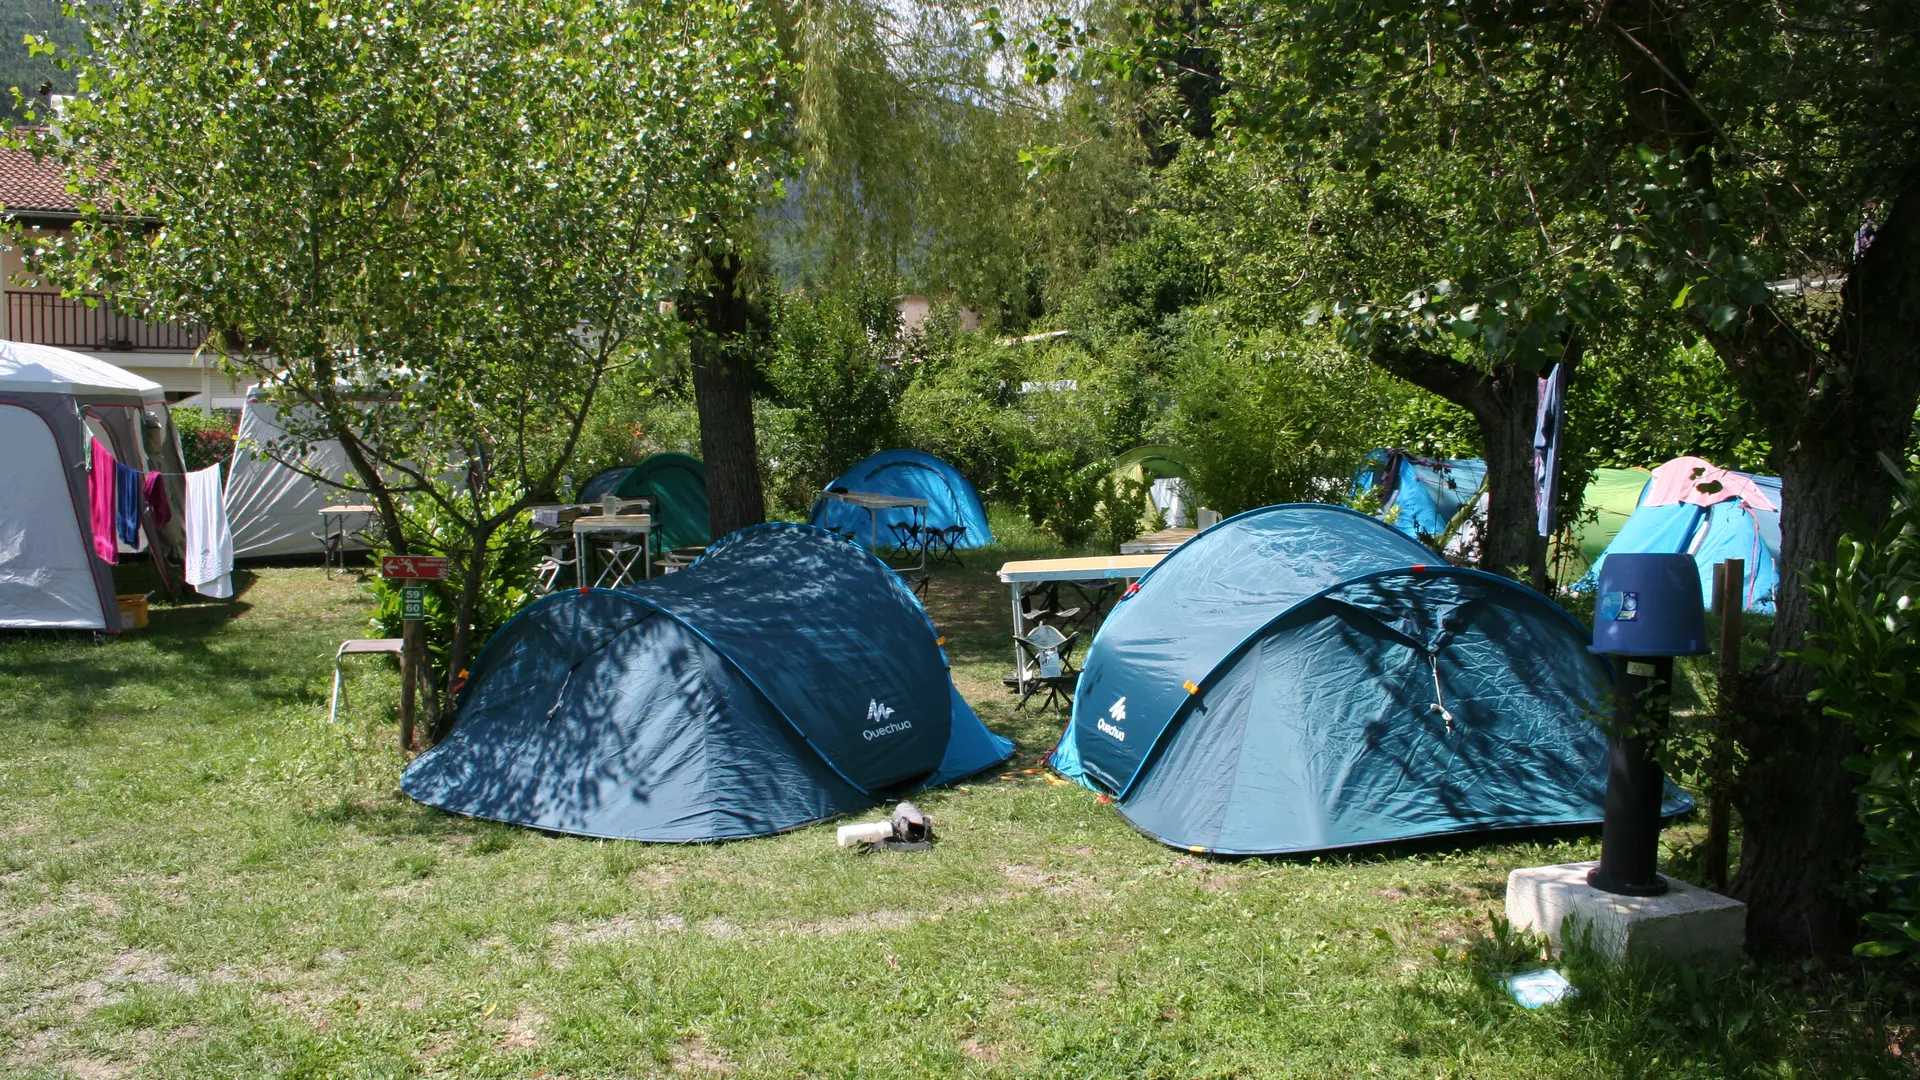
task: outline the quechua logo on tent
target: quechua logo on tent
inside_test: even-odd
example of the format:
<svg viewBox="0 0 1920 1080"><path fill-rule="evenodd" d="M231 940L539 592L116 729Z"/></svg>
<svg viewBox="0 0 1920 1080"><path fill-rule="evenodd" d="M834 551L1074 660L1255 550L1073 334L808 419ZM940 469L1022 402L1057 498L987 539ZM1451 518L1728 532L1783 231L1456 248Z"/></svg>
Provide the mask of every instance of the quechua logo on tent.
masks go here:
<svg viewBox="0 0 1920 1080"><path fill-rule="evenodd" d="M1109 715L1114 722L1110 723L1107 719L1099 719L1096 723L1098 730L1112 737L1117 741L1124 742L1127 734L1115 724L1126 721L1125 696L1116 700L1109 710Z"/></svg>
<svg viewBox="0 0 1920 1080"><path fill-rule="evenodd" d="M906 720L888 723L888 720L897 710L874 699L870 699L866 717L868 722L877 726L863 731L863 737L868 741L911 729L911 722Z"/></svg>

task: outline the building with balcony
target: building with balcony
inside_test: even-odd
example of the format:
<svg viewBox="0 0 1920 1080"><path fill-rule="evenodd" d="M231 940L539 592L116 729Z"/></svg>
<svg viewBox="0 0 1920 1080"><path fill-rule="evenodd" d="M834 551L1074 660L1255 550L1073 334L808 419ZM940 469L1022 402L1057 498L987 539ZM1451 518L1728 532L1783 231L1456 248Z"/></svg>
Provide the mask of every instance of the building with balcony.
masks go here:
<svg viewBox="0 0 1920 1080"><path fill-rule="evenodd" d="M0 339L56 346L91 356L161 384L169 402L238 409L244 402L245 387L219 370L217 363L202 350L208 330L196 324L147 322L118 312L105 297L63 297L58 288L27 276L21 252L11 243L0 244L0 285L4 285L4 303L0 303ZM58 164L19 150L0 149L0 217L29 229L56 234L71 230L79 215L76 196L69 191Z"/></svg>

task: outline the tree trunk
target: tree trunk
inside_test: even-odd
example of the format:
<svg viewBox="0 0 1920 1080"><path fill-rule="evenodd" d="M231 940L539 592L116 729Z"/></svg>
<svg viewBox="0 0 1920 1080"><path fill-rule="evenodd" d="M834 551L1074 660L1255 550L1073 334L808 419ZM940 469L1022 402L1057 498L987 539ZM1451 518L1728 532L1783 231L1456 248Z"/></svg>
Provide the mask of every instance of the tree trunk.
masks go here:
<svg viewBox="0 0 1920 1080"><path fill-rule="evenodd" d="M1844 758L1859 748L1847 726L1806 701L1817 682L1813 670L1778 656L1801 647L1816 621L1800 576L1805 569L1835 557L1839 537L1853 527L1877 528L1890 514L1894 484L1878 455L1898 458L1912 437L1920 373L1914 342L1920 341L1920 159L1919 154L1871 247L1856 261L1842 291L1842 312L1822 354L1812 353L1796 336L1781 332L1767 310L1753 311L1746 332L1714 341L1717 348L1773 416L1775 445L1787 448L1782 470L1783 498L1780 584L1768 663L1739 689L1749 763L1738 790L1743 823L1742 864L1731 891L1749 904L1748 943L1758 951L1798 954L1841 950L1857 937L1857 923L1839 890L1864 847L1856 794L1859 777L1842 767ZM1825 372L1822 381L1808 388L1808 370Z"/></svg>
<svg viewBox="0 0 1920 1080"><path fill-rule="evenodd" d="M1533 443L1538 397L1538 375L1506 365L1485 372L1440 354L1415 348L1384 345L1375 348L1371 359L1379 367L1472 412L1480 428L1487 469L1488 512L1479 561L1481 569L1526 581L1538 581L1545 573L1546 542L1537 535L1533 466Z"/></svg>
<svg viewBox="0 0 1920 1080"><path fill-rule="evenodd" d="M710 533L714 539L766 520L765 497L759 466L753 412L755 333L765 320L747 295L743 263L738 253L708 253L702 260L695 287L683 294L678 312L690 329L693 383L709 497Z"/></svg>
<svg viewBox="0 0 1920 1080"><path fill-rule="evenodd" d="M1506 366L1493 372L1483 384L1476 403L1467 406L1479 422L1487 467L1488 512L1480 561L1481 569L1531 583L1544 580L1546 547L1538 533L1534 469L1534 442L1538 396L1538 375Z"/></svg>

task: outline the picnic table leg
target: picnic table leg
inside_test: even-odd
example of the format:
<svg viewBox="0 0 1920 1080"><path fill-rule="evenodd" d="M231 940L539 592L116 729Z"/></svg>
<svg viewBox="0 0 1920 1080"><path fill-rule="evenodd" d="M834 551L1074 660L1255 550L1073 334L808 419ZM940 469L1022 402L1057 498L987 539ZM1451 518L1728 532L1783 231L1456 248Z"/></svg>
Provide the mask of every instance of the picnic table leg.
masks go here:
<svg viewBox="0 0 1920 1080"><path fill-rule="evenodd" d="M1024 695L1026 691L1027 675L1024 657L1019 644L1018 638L1024 635L1021 611L1021 584L1017 581L1010 583L1013 631L1015 639L1013 646L1016 662L1016 675L1020 692Z"/></svg>

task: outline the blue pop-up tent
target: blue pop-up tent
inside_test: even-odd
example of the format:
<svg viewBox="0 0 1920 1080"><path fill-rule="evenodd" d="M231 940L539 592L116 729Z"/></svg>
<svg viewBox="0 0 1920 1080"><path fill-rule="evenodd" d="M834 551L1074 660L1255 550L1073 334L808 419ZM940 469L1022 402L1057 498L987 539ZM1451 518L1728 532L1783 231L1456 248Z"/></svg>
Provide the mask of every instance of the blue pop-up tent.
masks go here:
<svg viewBox="0 0 1920 1080"><path fill-rule="evenodd" d="M859 810L911 790L950 782L1006 760L1013 744L987 730L955 690L932 625L909 589L872 554L811 526L775 523L734 532L684 571L617 590L567 590L538 601L499 629L475 664L451 735L407 767L401 787L423 803L461 814L582 836L670 842L708 841L769 834Z"/></svg>
<svg viewBox="0 0 1920 1080"><path fill-rule="evenodd" d="M1058 771L1110 796L1124 817L1145 833L1179 848L1227 854L1295 853L1495 829L1599 822L1603 814L1608 744L1594 718L1605 713L1614 678L1606 661L1588 652L1586 633L1546 597L1502 577L1430 562L1430 551L1380 522L1337 506L1289 505L1255 510L1220 523L1168 555L1108 617L1090 647L1074 699L1073 719L1050 761ZM1679 813L1691 803L1674 789L1666 810Z"/></svg>
<svg viewBox="0 0 1920 1080"><path fill-rule="evenodd" d="M1721 469L1698 457L1681 457L1657 467L1646 484L1631 515L1574 589L1590 592L1607 557L1615 553L1688 553L1699 566L1703 597L1712 597L1713 566L1730 558L1744 561L1743 605L1746 611L1773 615L1779 580L1780 518L1783 488L1779 478Z"/></svg>
<svg viewBox="0 0 1920 1080"><path fill-rule="evenodd" d="M1408 537L1444 538L1453 519L1476 498L1484 482L1487 468L1483 459L1439 459L1413 455L1398 449L1373 450L1353 479L1352 493L1357 496L1378 488L1383 519L1397 508L1392 525Z"/></svg>
<svg viewBox="0 0 1920 1080"><path fill-rule="evenodd" d="M961 548L985 547L995 542L977 491L952 465L932 455L916 450L901 449L880 452L860 461L827 486L828 491L866 492L927 499L924 523L936 530L963 525L967 531L954 545ZM852 534L860 544L867 544L875 530L865 508L822 497L816 501L809 519L813 525ZM916 521L911 509L878 510L878 541L883 544L892 542L891 524Z"/></svg>

